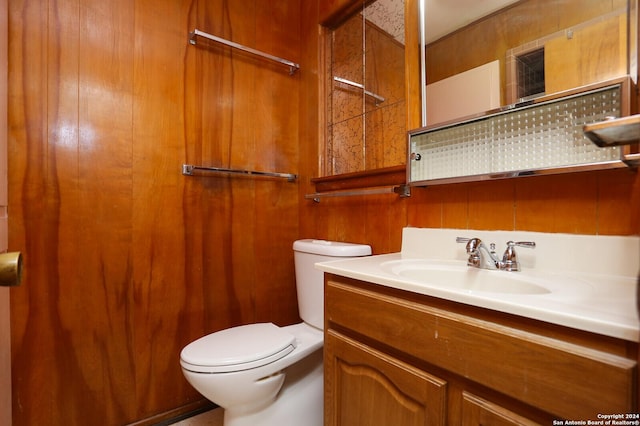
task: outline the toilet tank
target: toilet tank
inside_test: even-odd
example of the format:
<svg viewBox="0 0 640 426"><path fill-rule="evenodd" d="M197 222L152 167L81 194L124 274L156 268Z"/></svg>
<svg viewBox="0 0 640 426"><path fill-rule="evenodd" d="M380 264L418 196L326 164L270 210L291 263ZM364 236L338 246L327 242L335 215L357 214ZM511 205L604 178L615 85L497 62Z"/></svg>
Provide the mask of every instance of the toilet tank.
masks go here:
<svg viewBox="0 0 640 426"><path fill-rule="evenodd" d="M296 284L300 316L304 322L320 329L324 329L324 272L314 268L315 263L371 255L371 247L367 245L321 240L305 239L296 241L293 245L295 265Z"/></svg>

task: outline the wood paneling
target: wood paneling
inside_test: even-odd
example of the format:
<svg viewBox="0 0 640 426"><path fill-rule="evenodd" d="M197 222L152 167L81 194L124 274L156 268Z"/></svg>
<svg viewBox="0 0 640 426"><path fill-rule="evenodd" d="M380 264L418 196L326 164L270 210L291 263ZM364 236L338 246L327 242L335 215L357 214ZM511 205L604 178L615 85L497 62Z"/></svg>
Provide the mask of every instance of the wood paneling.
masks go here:
<svg viewBox="0 0 640 426"><path fill-rule="evenodd" d="M406 140L407 108L405 100L405 48L402 44L371 22L362 19L362 15L357 13L330 33L330 53L326 59L331 64L327 68L326 82L327 86L327 115L330 119L327 124L327 147L324 171L326 175L338 175L399 165L406 162ZM334 82L334 76L364 85L369 94L346 84ZM383 101L379 102L368 94L382 95Z"/></svg>
<svg viewBox="0 0 640 426"><path fill-rule="evenodd" d="M300 202L301 234L306 237L325 238L339 238L346 241L373 242L374 253L400 250L400 230L403 226L494 229L617 235L627 235L640 233L640 175L634 170L613 170L553 176L530 177L522 179L413 188L411 198L400 199L395 195L370 196L323 200L319 204L306 199ZM589 1L589 8L582 2L578 10L571 10L569 2L553 2L558 7L550 8L539 2L519 2L517 8L527 8L524 17L545 16L544 20L522 22L521 26L509 29L510 45L517 45L568 25L572 25L593 17L585 15L589 10L604 13L621 7L622 3L618 0L612 3ZM435 68L427 70L429 77L435 80L494 59L495 51L486 52L481 47L494 42L492 34L506 32L489 23L484 29L474 34L472 42L465 41L463 47L449 45L443 49L445 60L432 64ZM320 146L324 134L308 131L301 140L301 170L309 170L310 177L317 176L318 161L323 162L323 156L314 151L314 143ZM301 182L301 196L319 190L355 187L350 175L328 182L323 179ZM303 25L303 30L308 36L303 49L310 59L318 51L318 42L310 35L318 32L311 26ZM458 63L460 56L448 54L461 49L473 52L474 64ZM396 183L391 181L377 182L378 176L359 176L357 183L365 186ZM314 105L309 103L302 115L318 116ZM304 82L307 91L315 94L316 82ZM409 107L408 115L414 122L413 109ZM414 102L416 97L409 97L410 102ZM554 14L543 13L552 10Z"/></svg>
<svg viewBox="0 0 640 426"><path fill-rule="evenodd" d="M317 238L337 239L372 244L375 253L397 252L401 249L400 229L405 226L444 228L528 231L612 235L632 235L640 232L640 176L635 169L614 170L531 177L516 179L411 188L411 197L403 199L394 194L324 199L318 204L308 200L301 201L301 227L307 229L305 234Z"/></svg>
<svg viewBox="0 0 640 426"><path fill-rule="evenodd" d="M506 104L506 71L505 62L507 50L520 46L610 12L626 7L626 0L601 1L597 0L524 0L516 3L503 13L494 14L465 27L429 45L427 49L427 83L429 84L498 59L501 61L501 71L502 103ZM465 52L452 56L451 52Z"/></svg>
<svg viewBox="0 0 640 426"><path fill-rule="evenodd" d="M7 137L8 133L7 120L7 93L8 87L7 83L8 73L8 0L0 0L0 252L5 252L8 246L7 189ZM10 313L10 288L1 287L0 292L0 424L10 425L12 416L11 373L11 336Z"/></svg>
<svg viewBox="0 0 640 426"><path fill-rule="evenodd" d="M298 61L300 32L289 24L300 20L300 2L173 1L16 0L10 3L9 143L12 220L10 226L10 248L24 251L27 275L12 301L14 402L14 425L84 425L90 422L116 426L150 417L157 421L166 413L201 399L182 377L178 354L186 343L206 333L242 323L268 320L283 325L298 321L291 244L298 236L297 184L278 180L206 176L186 177L179 172L183 163L297 173L299 112L299 75L289 76L287 69L217 45L189 46L186 35L195 27L275 55Z"/></svg>
<svg viewBox="0 0 640 426"><path fill-rule="evenodd" d="M553 93L587 85L596 82L608 80L628 74L627 27L628 16L624 12L608 19L594 23L583 28L575 28L571 38L561 36L550 40L544 43L545 69L545 93ZM587 60L583 58L598 58L593 60ZM573 69L567 74L566 69Z"/></svg>
<svg viewBox="0 0 640 426"><path fill-rule="evenodd" d="M365 2L364 0L325 0L323 1L317 1L317 7L318 19L313 22L315 23L321 23L325 26L333 28L342 23L348 17L359 10L361 10Z"/></svg>
<svg viewBox="0 0 640 426"><path fill-rule="evenodd" d="M560 176L549 179L523 180L518 183L516 191L516 225L527 230L549 232L558 232L582 234L596 234L598 229L597 212L598 207L597 192L598 174L590 173L581 173Z"/></svg>
<svg viewBox="0 0 640 426"><path fill-rule="evenodd" d="M189 1L12 0L9 5L10 39L9 112L10 250L22 250L27 268L22 286L12 290L12 320L14 425L84 425L90 422L116 426L152 417L159 422L163 414L201 399L182 377L178 362L181 347L199 335L240 323L270 320L282 325L297 322L291 243L297 238L327 238L371 243L377 253L399 251L402 226L467 227L477 208L490 215L495 197L512 216L515 230L569 230L570 218L559 224L557 216L569 209L585 209L579 230L623 235L640 232L640 177L632 171L593 172L581 177L533 177L516 181L513 199L471 193L477 189L469 184L414 189L409 200L390 195L311 202L302 196L315 190L310 178L318 176L321 110L319 92L319 2ZM291 78L285 70L220 46L188 46L186 33L196 27L301 63L303 69ZM181 176L180 165L186 162L300 173L298 183L259 179ZM488 182L482 189L489 195L506 184ZM549 209L537 201L537 194L545 195Z"/></svg>

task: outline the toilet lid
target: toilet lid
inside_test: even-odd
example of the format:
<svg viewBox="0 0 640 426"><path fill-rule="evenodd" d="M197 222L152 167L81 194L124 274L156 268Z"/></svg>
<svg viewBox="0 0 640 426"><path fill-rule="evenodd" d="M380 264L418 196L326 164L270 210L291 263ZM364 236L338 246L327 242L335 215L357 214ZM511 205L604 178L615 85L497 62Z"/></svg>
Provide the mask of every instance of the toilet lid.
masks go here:
<svg viewBox="0 0 640 426"><path fill-rule="evenodd" d="M211 373L229 372L245 370L262 366L278 360L294 350L296 345L294 336L272 323L259 323L230 328L204 336L186 346L181 352L181 364L188 370L196 372Z"/></svg>

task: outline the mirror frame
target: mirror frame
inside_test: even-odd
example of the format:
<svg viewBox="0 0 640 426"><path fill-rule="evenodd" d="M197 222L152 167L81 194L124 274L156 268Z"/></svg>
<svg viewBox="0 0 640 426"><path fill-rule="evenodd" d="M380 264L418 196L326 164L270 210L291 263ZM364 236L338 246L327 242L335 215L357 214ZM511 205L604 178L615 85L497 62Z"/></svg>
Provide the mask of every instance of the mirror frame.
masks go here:
<svg viewBox="0 0 640 426"><path fill-rule="evenodd" d="M327 128L328 118L326 114L327 95L326 76L328 54L331 48L331 31L373 0L336 0L319 2L320 55L319 74L320 124L318 150L318 169L321 177L311 179L318 191L360 187L404 184L406 176L406 164L402 163L394 166L352 173L333 175L327 175L328 169L326 154L327 148ZM406 113L406 131L416 128L421 126L421 104L422 106L421 78L423 74L420 59L423 44L421 43L420 10L417 3L424 0L405 0L405 91ZM402 149L407 150L405 143Z"/></svg>

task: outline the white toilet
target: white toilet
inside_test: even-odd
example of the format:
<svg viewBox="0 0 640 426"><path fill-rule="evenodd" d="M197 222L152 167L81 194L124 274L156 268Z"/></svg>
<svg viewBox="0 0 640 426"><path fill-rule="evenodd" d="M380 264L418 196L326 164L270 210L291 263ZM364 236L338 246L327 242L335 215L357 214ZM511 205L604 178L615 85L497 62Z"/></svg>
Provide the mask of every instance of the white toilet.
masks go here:
<svg viewBox="0 0 640 426"><path fill-rule="evenodd" d="M292 424L323 425L323 379L322 356L324 317L324 274L313 266L318 262L370 255L371 246L311 239L295 241L293 245L299 310L303 322L292 326L279 327L271 323L252 324L231 328L207 335L189 344L182 350L180 363L185 377L193 387L205 397L224 409L224 426L279 426Z"/></svg>

